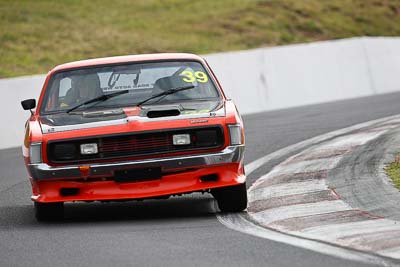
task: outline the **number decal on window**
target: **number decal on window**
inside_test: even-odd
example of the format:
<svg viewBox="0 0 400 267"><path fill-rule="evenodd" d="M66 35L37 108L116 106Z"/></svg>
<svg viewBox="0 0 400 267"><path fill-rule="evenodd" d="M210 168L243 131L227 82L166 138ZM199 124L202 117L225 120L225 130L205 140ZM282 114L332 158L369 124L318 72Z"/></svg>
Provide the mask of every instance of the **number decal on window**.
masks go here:
<svg viewBox="0 0 400 267"><path fill-rule="evenodd" d="M208 77L206 73L199 71L197 71L193 73L192 71L186 71L188 70L184 71L179 75L184 76L182 79L183 81L188 83L192 83L197 80L197 81L201 83L205 83L208 81Z"/></svg>
<svg viewBox="0 0 400 267"><path fill-rule="evenodd" d="M189 83L191 83L195 81L196 79L193 74L193 72L189 71L184 71L180 74L183 76L186 76L182 78L183 81Z"/></svg>
<svg viewBox="0 0 400 267"><path fill-rule="evenodd" d="M198 82L202 83L206 83L208 81L208 77L206 73L199 71L197 71L193 74L195 74L195 78L196 77Z"/></svg>

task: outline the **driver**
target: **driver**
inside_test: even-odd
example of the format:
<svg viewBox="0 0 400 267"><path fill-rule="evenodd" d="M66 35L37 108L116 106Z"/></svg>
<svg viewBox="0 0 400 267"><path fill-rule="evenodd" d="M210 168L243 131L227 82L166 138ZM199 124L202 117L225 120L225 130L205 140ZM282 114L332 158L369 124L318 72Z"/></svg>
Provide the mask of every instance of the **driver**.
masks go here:
<svg viewBox="0 0 400 267"><path fill-rule="evenodd" d="M103 94L100 85L100 81L97 74L90 74L82 76L75 76L71 77L71 87L66 94L65 98L60 105L60 107L64 107L73 106L88 100L94 98Z"/></svg>

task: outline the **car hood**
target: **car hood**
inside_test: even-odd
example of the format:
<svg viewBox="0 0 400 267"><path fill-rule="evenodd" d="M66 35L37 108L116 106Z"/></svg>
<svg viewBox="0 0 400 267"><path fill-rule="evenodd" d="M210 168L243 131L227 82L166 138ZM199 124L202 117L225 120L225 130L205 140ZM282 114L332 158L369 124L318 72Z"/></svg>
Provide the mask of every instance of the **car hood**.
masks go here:
<svg viewBox="0 0 400 267"><path fill-rule="evenodd" d="M43 134L50 133L74 130L124 124L130 121L144 121L171 120L216 117L225 116L224 102L221 100L216 101L200 101L175 104L155 105L147 105L142 107L122 108L116 108L112 109L91 111L91 110L67 113L65 112L40 116L39 120Z"/></svg>

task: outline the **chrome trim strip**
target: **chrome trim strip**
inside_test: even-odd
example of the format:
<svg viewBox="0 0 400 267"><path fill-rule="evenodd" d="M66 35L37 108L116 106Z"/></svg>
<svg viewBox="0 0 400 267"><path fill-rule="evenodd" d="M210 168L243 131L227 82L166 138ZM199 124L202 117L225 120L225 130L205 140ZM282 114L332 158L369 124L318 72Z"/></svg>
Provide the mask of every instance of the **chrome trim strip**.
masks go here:
<svg viewBox="0 0 400 267"><path fill-rule="evenodd" d="M105 126L118 125L126 124L128 121L127 117L123 119L111 120L95 122L93 122L81 124L65 125L61 126L50 126L46 124L41 124L42 132L44 134L48 133L61 132L74 130L101 127Z"/></svg>
<svg viewBox="0 0 400 267"><path fill-rule="evenodd" d="M131 116L123 119L111 120L96 122L87 123L81 124L65 125L61 126L50 126L46 124L41 124L42 134L60 132L75 130L86 129L106 126L119 125L125 124L129 122L135 121L142 122L150 122L172 120L180 120L195 119L204 118L225 117L225 108L223 107L216 111L204 113L194 114L185 114L177 116L162 117L156 118L152 118L135 116Z"/></svg>
<svg viewBox="0 0 400 267"><path fill-rule="evenodd" d="M177 116L173 116L154 118L142 117L138 117L134 116L128 117L128 121L152 122L156 121L179 120L196 119L203 118L207 118L224 117L225 113L223 109L222 108L223 113L222 115L220 111L203 113L195 114L185 114Z"/></svg>
<svg viewBox="0 0 400 267"><path fill-rule="evenodd" d="M149 159L143 160L118 162L114 163L105 163L87 164L59 167L53 167L44 163L27 165L30 171L30 174L34 180L42 180L54 178L78 178L82 177L78 166L86 165L90 166L89 176L113 176L113 172L116 170L132 168L144 168L148 167L161 166L162 171L175 170L223 164L242 161L244 154L244 145L238 146L229 146L219 152L195 155L164 158Z"/></svg>

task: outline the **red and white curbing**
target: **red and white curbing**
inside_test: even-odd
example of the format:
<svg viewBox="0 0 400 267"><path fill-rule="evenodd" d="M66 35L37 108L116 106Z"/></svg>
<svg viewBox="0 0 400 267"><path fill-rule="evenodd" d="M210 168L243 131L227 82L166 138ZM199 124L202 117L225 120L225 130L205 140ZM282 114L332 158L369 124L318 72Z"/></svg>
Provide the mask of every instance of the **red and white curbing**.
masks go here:
<svg viewBox="0 0 400 267"><path fill-rule="evenodd" d="M388 118L353 127L343 130L335 131L341 135L335 137L333 133L315 138L311 146L274 167L271 171L257 180L248 190L249 202L246 218L267 229L272 229L289 235L343 247L396 259L400 259L400 222L383 218L379 216L354 208L342 200L334 189L328 187L327 180L329 170L333 169L346 154L387 132L391 129L400 126L400 117L395 116ZM220 215L219 220L230 228L235 228L233 217ZM294 145L297 149L299 145Z"/></svg>
<svg viewBox="0 0 400 267"><path fill-rule="evenodd" d="M271 172L259 179L249 190L249 202L248 212L251 219L263 226L273 228L294 235L328 242L361 250L365 250L392 257L400 258L400 242L392 242L391 247L382 246L381 242L352 242L350 241L372 233L376 239L384 238L374 233L379 229L386 237L387 231L400 232L400 224L394 221L380 218L353 208L341 199L333 189L329 188L326 182L327 172L335 167L344 155L356 148L378 137L398 124L390 124L383 128L379 124L376 131L370 128L365 131L338 137L312 147L288 159L274 168Z"/></svg>

